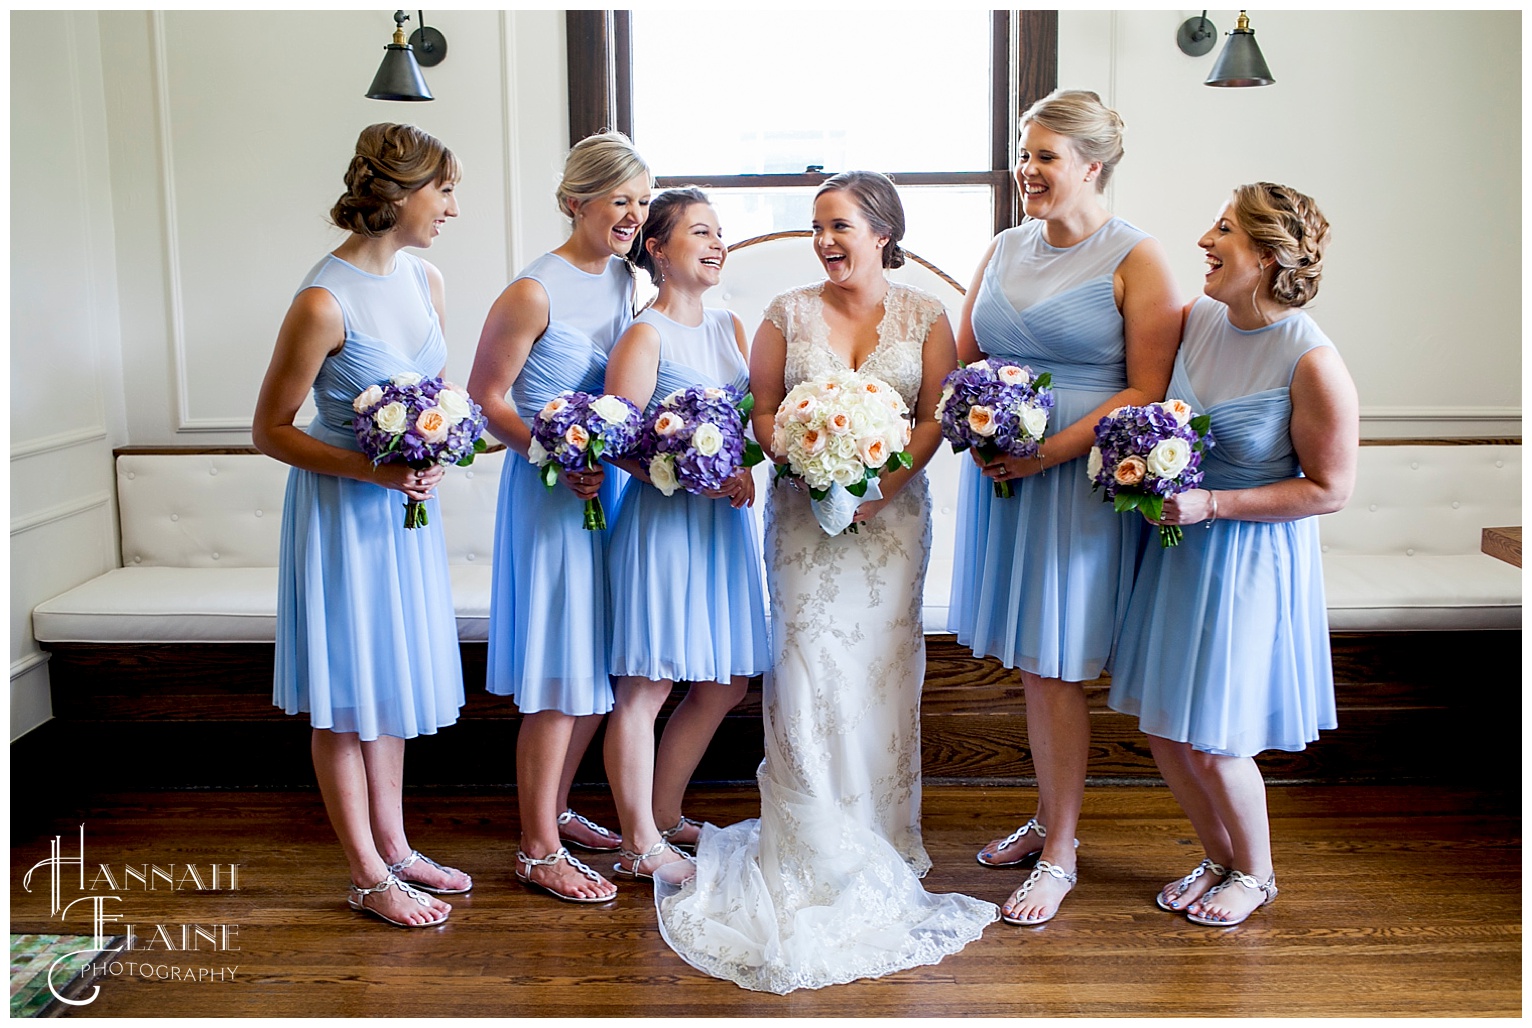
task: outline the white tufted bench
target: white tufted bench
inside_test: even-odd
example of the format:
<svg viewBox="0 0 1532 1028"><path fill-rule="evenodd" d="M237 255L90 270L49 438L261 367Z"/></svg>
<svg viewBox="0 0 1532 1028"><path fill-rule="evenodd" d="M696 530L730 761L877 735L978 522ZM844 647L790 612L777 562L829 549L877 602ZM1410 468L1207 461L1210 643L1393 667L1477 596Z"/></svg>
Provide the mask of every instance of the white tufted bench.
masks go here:
<svg viewBox="0 0 1532 1028"><path fill-rule="evenodd" d="M39 605L33 612L33 633L38 642L135 643L223 643L274 642L281 516L288 466L254 452L121 453L117 458L117 488L123 565ZM460 641L487 640L494 517L505 450L480 455L469 469L450 468L438 489L447 544Z"/></svg>
<svg viewBox="0 0 1532 1028"><path fill-rule="evenodd" d="M1320 518L1327 606L1331 631L1396 631L1460 629L1519 629L1521 625L1521 569L1480 552L1482 528L1522 524L1520 443L1397 443L1381 441L1361 447L1356 488L1346 509Z"/></svg>

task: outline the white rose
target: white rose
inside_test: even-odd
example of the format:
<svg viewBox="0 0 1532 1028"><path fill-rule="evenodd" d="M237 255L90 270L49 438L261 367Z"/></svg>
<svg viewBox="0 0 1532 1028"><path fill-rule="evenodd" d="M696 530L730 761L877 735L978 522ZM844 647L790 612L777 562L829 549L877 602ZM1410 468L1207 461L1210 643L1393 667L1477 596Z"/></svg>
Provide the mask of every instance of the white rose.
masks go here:
<svg viewBox="0 0 1532 1028"><path fill-rule="evenodd" d="M1092 482L1096 481L1103 467L1104 463L1102 452L1099 446L1092 446L1089 452L1087 462L1087 476Z"/></svg>
<svg viewBox="0 0 1532 1028"><path fill-rule="evenodd" d="M694 449L703 456L714 456L720 451L724 441L722 433L717 426L711 423L702 423L694 431L691 438L691 443Z"/></svg>
<svg viewBox="0 0 1532 1028"><path fill-rule="evenodd" d="M603 395L591 403L591 409L609 424L616 425L625 422L631 413L626 404L616 396L608 395Z"/></svg>
<svg viewBox="0 0 1532 1028"><path fill-rule="evenodd" d="M437 394L437 406L450 426L454 426L466 418L469 414L471 409L469 399L463 394L454 390L444 389Z"/></svg>
<svg viewBox="0 0 1532 1028"><path fill-rule="evenodd" d="M1021 426L1028 435L1035 439L1040 439L1046 430L1048 415L1045 409L1033 407L1026 407L1021 414Z"/></svg>
<svg viewBox="0 0 1532 1028"><path fill-rule="evenodd" d="M549 454L540 442L534 437L529 441L527 458L530 463L536 466L540 466L547 462L549 458Z"/></svg>
<svg viewBox="0 0 1532 1028"><path fill-rule="evenodd" d="M705 387L704 394L707 398L714 399L725 398L726 392L723 388L717 387Z"/></svg>
<svg viewBox="0 0 1532 1028"><path fill-rule="evenodd" d="M379 429L391 435L401 434L405 430L407 419L407 408L405 404L395 401L384 406L373 415L374 421Z"/></svg>
<svg viewBox="0 0 1532 1028"><path fill-rule="evenodd" d="M1181 473L1190 462L1192 451L1189 443L1178 437L1164 440L1157 444L1147 456L1147 468L1149 473L1160 479L1172 479Z"/></svg>
<svg viewBox="0 0 1532 1028"><path fill-rule="evenodd" d="M685 390L683 389L674 390L661 401L661 406L668 406L681 397Z"/></svg>
<svg viewBox="0 0 1532 1028"><path fill-rule="evenodd" d="M402 372L393 376L389 381L395 385L405 387L417 385L423 380L423 376L417 373L411 372Z"/></svg>
<svg viewBox="0 0 1532 1028"><path fill-rule="evenodd" d="M355 412L360 413L379 402L383 395L382 388L378 385L371 385L355 398L352 405Z"/></svg>
<svg viewBox="0 0 1532 1028"><path fill-rule="evenodd" d="M847 464L836 465L831 474L831 480L845 488L865 479L865 472L858 466Z"/></svg>
<svg viewBox="0 0 1532 1028"><path fill-rule="evenodd" d="M673 459L670 455L661 454L655 456L651 461L648 468L651 483L667 497L672 495L679 486L678 478L675 472Z"/></svg>
<svg viewBox="0 0 1532 1028"><path fill-rule="evenodd" d="M965 365L964 367L979 370L989 370L990 366L985 359Z"/></svg>
<svg viewBox="0 0 1532 1028"><path fill-rule="evenodd" d="M667 411L660 414L656 419L653 427L656 434L662 437L670 437L686 425L684 420L680 415Z"/></svg>
<svg viewBox="0 0 1532 1028"><path fill-rule="evenodd" d="M1013 365L1004 365L997 370L997 375L1003 383L1025 385L1030 381L1027 371L1023 368Z"/></svg>

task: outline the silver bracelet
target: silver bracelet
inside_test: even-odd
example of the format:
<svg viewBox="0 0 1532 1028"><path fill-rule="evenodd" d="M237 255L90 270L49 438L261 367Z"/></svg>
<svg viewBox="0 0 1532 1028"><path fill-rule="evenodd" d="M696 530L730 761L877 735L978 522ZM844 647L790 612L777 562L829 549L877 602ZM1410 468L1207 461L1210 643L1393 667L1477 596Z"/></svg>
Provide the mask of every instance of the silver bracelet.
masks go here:
<svg viewBox="0 0 1532 1028"><path fill-rule="evenodd" d="M1210 529L1218 517L1218 506L1216 492L1212 490L1209 490L1211 506L1211 515L1204 523L1205 529Z"/></svg>

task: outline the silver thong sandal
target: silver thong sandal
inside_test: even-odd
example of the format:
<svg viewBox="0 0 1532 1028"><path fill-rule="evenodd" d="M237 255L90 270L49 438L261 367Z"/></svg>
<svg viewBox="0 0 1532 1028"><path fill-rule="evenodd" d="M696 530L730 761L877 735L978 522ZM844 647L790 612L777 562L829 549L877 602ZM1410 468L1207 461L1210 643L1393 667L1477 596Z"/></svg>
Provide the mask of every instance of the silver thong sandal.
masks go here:
<svg viewBox="0 0 1532 1028"><path fill-rule="evenodd" d="M472 877L456 868L447 868L416 850L412 850L404 860L388 866L387 870L399 878L401 882L421 891L437 895L459 895L469 893L473 887ZM455 872L469 878L469 883L466 887L458 889L450 889L432 886L416 880L403 877L402 873L419 861L445 873Z"/></svg>
<svg viewBox="0 0 1532 1028"><path fill-rule="evenodd" d="M385 892L391 888L397 889L421 905L429 908L431 902L430 897L398 879L394 874L390 873L385 879L368 888L363 888L351 884L346 902L352 909L367 913L395 926L407 928L421 928L437 926L447 921L450 914L442 913L433 920L417 923L398 921L388 916L376 908L365 904L365 896Z"/></svg>
<svg viewBox="0 0 1532 1028"><path fill-rule="evenodd" d="M1184 895L1197 879L1209 873L1222 880L1228 875L1228 869L1210 858L1205 858L1187 875L1174 885L1173 897L1178 898ZM1165 899L1165 888L1156 895L1156 904L1163 910L1174 913L1182 913L1182 909L1168 905Z"/></svg>
<svg viewBox="0 0 1532 1028"><path fill-rule="evenodd" d="M570 854L566 848L562 847L543 858L532 858L519 849L516 855L517 866L514 873L518 880L529 887L541 890L556 898L569 902L590 904L611 902L617 895L615 885L611 894L600 896L583 896L565 892L531 879L531 868L538 866L552 866L562 861L568 863L588 879L599 883L603 880L599 873Z"/></svg>
<svg viewBox="0 0 1532 1028"><path fill-rule="evenodd" d="M1186 913L1187 920L1195 924L1216 927L1230 927L1243 923L1251 914L1274 901L1278 893L1273 874L1263 884L1255 876L1236 870L1231 870L1223 882L1209 890L1201 899L1202 903L1236 884L1248 889L1260 891L1263 895L1263 900L1249 912L1235 920L1223 920L1199 914Z"/></svg>

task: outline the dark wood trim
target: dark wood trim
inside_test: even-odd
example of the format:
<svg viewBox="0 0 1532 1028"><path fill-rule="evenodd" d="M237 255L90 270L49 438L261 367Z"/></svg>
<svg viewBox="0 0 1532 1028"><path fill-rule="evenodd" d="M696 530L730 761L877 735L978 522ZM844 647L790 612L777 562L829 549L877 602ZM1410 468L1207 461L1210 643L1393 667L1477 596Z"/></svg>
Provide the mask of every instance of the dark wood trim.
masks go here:
<svg viewBox="0 0 1532 1028"><path fill-rule="evenodd" d="M1022 10L1017 12L1018 22L1016 37L1015 86L1007 142L1013 141L1020 116L1034 103L1058 88L1058 12L1054 10ZM1012 178L1006 189L1009 202L1010 222L1001 228L1019 224L1022 219L1019 192Z"/></svg>
<svg viewBox="0 0 1532 1028"><path fill-rule="evenodd" d="M656 176L655 183L662 188L692 185L708 188L761 188L797 186L816 187L831 177L831 173L817 172L798 173L744 174L723 174L692 176ZM968 184L995 186L1010 178L1010 172L1005 170L971 172L885 172L898 185L935 185Z"/></svg>
<svg viewBox="0 0 1532 1028"><path fill-rule="evenodd" d="M569 94L569 131L571 144L612 126L615 97L612 69L612 20L607 10L568 10L566 14L566 36Z"/></svg>
<svg viewBox="0 0 1532 1028"><path fill-rule="evenodd" d="M613 12L610 50L613 87L612 91L613 103L610 121L617 129L632 138L634 133L633 123L631 10L617 10Z"/></svg>
<svg viewBox="0 0 1532 1028"><path fill-rule="evenodd" d="M1442 445L1447 446L1470 445L1521 445L1522 441L1520 437L1491 438L1484 437L1433 437L1429 438L1367 438L1359 440L1362 446Z"/></svg>
<svg viewBox="0 0 1532 1028"><path fill-rule="evenodd" d="M1017 190L1010 173L1013 154L1012 142L1016 120L1016 93L1010 86L1016 42L1011 11L1006 10L992 11L991 65L992 85L992 139L991 168L1004 173L1005 179L994 188L992 202L993 230L995 234L1015 225L1019 219Z"/></svg>

